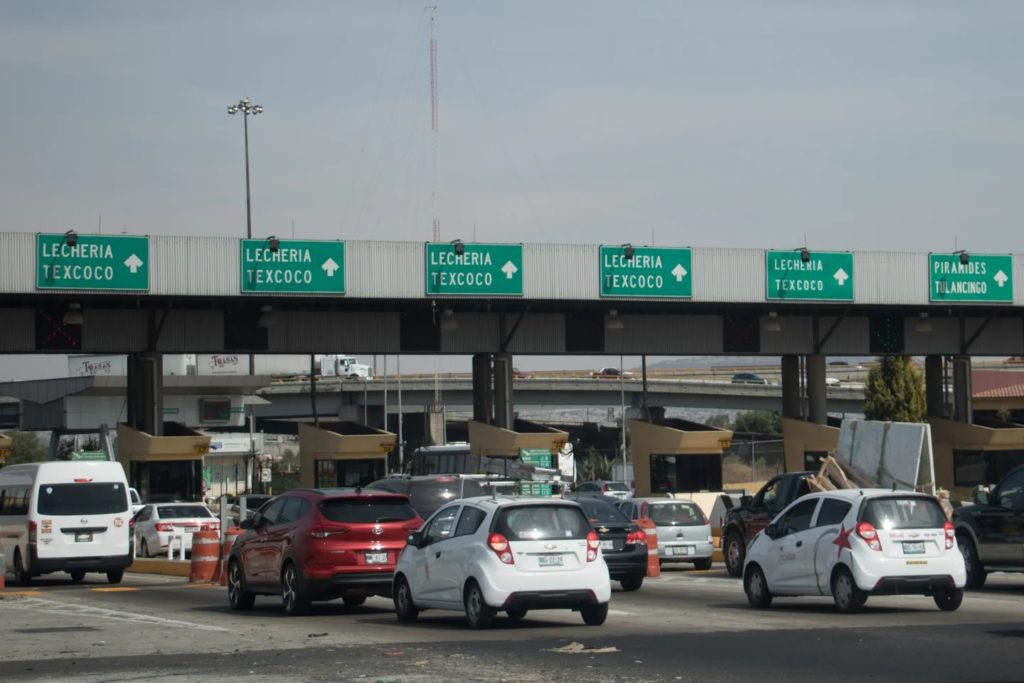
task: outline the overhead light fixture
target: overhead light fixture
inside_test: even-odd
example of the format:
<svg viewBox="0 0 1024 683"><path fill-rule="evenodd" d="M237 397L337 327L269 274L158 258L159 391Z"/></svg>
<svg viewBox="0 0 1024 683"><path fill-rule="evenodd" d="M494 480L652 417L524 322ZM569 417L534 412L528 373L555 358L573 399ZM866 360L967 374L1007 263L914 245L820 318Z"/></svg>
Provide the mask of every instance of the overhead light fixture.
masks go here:
<svg viewBox="0 0 1024 683"><path fill-rule="evenodd" d="M457 329L459 325L457 318L455 316L454 311L450 308L446 308L443 313L439 328L444 331L452 331Z"/></svg>
<svg viewBox="0 0 1024 683"><path fill-rule="evenodd" d="M267 328L273 325L273 306L268 305L260 306L259 321L255 324L262 328Z"/></svg>
<svg viewBox="0 0 1024 683"><path fill-rule="evenodd" d="M75 230L72 229L67 231L64 236L64 240L69 247L74 247L77 245L78 235Z"/></svg>
<svg viewBox="0 0 1024 683"><path fill-rule="evenodd" d="M810 253L807 247L801 247L799 250L800 254L800 258L803 263L809 262L810 258Z"/></svg>
<svg viewBox="0 0 1024 683"><path fill-rule="evenodd" d="M64 315L62 321L64 325L70 325L81 326L84 322L83 314L81 308L81 304L77 303L68 303L68 309Z"/></svg>
<svg viewBox="0 0 1024 683"><path fill-rule="evenodd" d="M915 332L922 333L930 333L933 329L927 312L920 312L914 326Z"/></svg>
<svg viewBox="0 0 1024 683"><path fill-rule="evenodd" d="M624 323L622 319L618 314L617 310L612 309L606 317L605 326L607 330L620 330L624 328Z"/></svg>
<svg viewBox="0 0 1024 683"><path fill-rule="evenodd" d="M767 332L781 332L781 323L775 311L770 311L764 322L764 330Z"/></svg>
<svg viewBox="0 0 1024 683"><path fill-rule="evenodd" d="M465 245L462 240L457 238L451 242L454 249L454 253L458 256L463 255L465 250Z"/></svg>
<svg viewBox="0 0 1024 683"><path fill-rule="evenodd" d="M958 250L952 253L959 255L959 260L961 265L968 265L970 258L970 253L966 250Z"/></svg>
<svg viewBox="0 0 1024 683"><path fill-rule="evenodd" d="M626 260L632 260L635 253L635 249L631 243L627 243L622 245L623 246L624 254Z"/></svg>
<svg viewBox="0 0 1024 683"><path fill-rule="evenodd" d="M280 247L280 240L276 236L272 235L266 241L271 252L274 253L278 252Z"/></svg>

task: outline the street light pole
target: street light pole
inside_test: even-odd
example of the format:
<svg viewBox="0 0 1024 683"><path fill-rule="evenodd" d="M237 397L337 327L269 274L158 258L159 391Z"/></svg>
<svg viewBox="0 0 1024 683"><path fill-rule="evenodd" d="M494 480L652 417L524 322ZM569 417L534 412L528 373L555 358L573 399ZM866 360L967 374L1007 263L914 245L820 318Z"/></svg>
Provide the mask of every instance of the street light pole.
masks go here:
<svg viewBox="0 0 1024 683"><path fill-rule="evenodd" d="M227 110L230 116L241 112L243 116L246 196L247 239L252 239L251 200L250 173L249 164L248 123L248 118L262 113L263 109L261 105L251 103L248 98L244 98L236 104L228 106ZM249 353L249 376L254 375L254 355Z"/></svg>

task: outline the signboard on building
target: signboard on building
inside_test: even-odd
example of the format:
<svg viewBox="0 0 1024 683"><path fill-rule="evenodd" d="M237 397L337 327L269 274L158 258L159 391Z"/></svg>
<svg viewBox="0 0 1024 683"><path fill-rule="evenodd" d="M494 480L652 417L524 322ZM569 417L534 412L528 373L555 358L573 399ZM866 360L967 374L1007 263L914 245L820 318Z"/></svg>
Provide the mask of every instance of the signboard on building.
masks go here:
<svg viewBox="0 0 1024 683"><path fill-rule="evenodd" d="M426 257L426 278L425 291L427 295L502 295L523 296L523 249L521 244L499 244L465 243L427 243L425 251Z"/></svg>
<svg viewBox="0 0 1024 683"><path fill-rule="evenodd" d="M854 256L852 252L815 252L804 250L768 250L766 254L766 300L818 301L854 301Z"/></svg>
<svg viewBox="0 0 1024 683"><path fill-rule="evenodd" d="M241 240L241 293L254 293L345 294L345 243L340 241L278 240L272 245L270 240L246 240Z"/></svg>
<svg viewBox="0 0 1024 683"><path fill-rule="evenodd" d="M628 246L601 246L599 251L600 265L600 295L607 297L637 297L692 298L692 251L688 248L634 247Z"/></svg>
<svg viewBox="0 0 1024 683"><path fill-rule="evenodd" d="M149 266L149 238L145 236L111 235L48 234L38 233L36 237L36 288L44 290L51 289L67 289L97 291L148 291L150 287Z"/></svg>
<svg viewBox="0 0 1024 683"><path fill-rule="evenodd" d="M1013 269L1012 256L1008 254L985 254L965 253L939 254L931 253L929 257L929 300L933 302L976 302L1013 303Z"/></svg>

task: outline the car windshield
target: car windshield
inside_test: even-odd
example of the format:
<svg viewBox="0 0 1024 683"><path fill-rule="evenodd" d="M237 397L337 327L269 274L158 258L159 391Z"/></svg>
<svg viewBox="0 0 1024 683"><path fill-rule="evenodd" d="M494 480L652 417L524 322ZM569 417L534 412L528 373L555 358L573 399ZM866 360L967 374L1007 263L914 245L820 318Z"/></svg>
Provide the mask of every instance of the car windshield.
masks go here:
<svg viewBox="0 0 1024 683"><path fill-rule="evenodd" d="M876 498L868 501L862 513L862 521L868 522L878 529L931 529L942 528L946 520L945 516L937 502L929 498L915 496L895 497Z"/></svg>
<svg viewBox="0 0 1024 683"><path fill-rule="evenodd" d="M128 495L123 485L116 483L75 483L73 484L45 484L40 486L37 505L37 509L40 514L59 515L86 515L122 513L128 511Z"/></svg>
<svg viewBox="0 0 1024 683"><path fill-rule="evenodd" d="M582 506L585 513L590 522L625 524L632 522L619 510L612 505L598 500L586 500L582 498L577 501Z"/></svg>
<svg viewBox="0 0 1024 683"><path fill-rule="evenodd" d="M322 501L319 506L320 513L325 518L333 522L352 523L379 523L411 520L417 517L416 512L406 501L396 498L335 498Z"/></svg>
<svg viewBox="0 0 1024 683"><path fill-rule="evenodd" d="M212 513L206 508L200 505L174 505L170 506L160 506L158 509L159 519L208 518L213 517Z"/></svg>
<svg viewBox="0 0 1024 683"><path fill-rule="evenodd" d="M659 526L701 526L706 523L702 513L696 504L688 502L653 503L649 507L649 516Z"/></svg>
<svg viewBox="0 0 1024 683"><path fill-rule="evenodd" d="M591 528L579 508L569 505L530 505L527 506L508 507L500 511L494 528L496 532L501 534L511 541L555 539L585 539Z"/></svg>
<svg viewBox="0 0 1024 683"><path fill-rule="evenodd" d="M465 478L443 477L443 478L424 480L414 480L410 482L408 493L412 506L425 518L446 503L455 499L487 495L485 491L477 480Z"/></svg>
<svg viewBox="0 0 1024 683"><path fill-rule="evenodd" d="M621 482L607 482L605 485L606 490L610 491L623 492L628 492L629 490L625 483Z"/></svg>

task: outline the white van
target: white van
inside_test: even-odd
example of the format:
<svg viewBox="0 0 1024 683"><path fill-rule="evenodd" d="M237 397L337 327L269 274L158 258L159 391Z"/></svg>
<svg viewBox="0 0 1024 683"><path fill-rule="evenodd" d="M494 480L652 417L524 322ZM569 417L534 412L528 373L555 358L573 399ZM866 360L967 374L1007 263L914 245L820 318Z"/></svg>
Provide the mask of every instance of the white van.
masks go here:
<svg viewBox="0 0 1024 683"><path fill-rule="evenodd" d="M17 584L28 585L33 576L59 571L67 571L76 582L82 580L86 572L105 572L110 583L119 583L133 558L131 519L132 514L124 468L117 462L61 461L8 466L0 470L0 535L4 556L4 570L14 572Z"/></svg>

